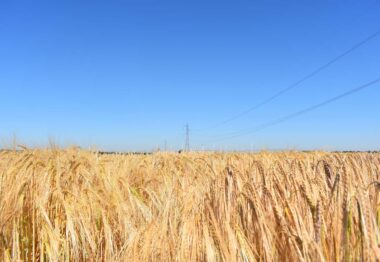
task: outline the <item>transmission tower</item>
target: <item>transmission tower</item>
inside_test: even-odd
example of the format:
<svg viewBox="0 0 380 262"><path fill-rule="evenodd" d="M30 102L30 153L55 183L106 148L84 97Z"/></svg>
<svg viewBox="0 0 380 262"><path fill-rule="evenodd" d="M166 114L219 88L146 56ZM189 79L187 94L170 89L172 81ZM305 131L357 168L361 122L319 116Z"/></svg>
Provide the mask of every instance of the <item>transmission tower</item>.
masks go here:
<svg viewBox="0 0 380 262"><path fill-rule="evenodd" d="M186 128L185 146L185 151L190 151L190 140L189 142L190 138L189 140L190 132L189 126L187 123L185 128Z"/></svg>

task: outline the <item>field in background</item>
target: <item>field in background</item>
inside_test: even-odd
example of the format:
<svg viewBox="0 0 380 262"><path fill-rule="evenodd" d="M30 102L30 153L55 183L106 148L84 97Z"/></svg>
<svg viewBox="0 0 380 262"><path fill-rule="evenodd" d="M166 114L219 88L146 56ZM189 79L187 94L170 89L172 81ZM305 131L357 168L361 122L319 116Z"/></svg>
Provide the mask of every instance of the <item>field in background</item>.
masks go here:
<svg viewBox="0 0 380 262"><path fill-rule="evenodd" d="M306 153L288 152L276 153L264 152L256 154L240 153L157 153L150 155L103 155L75 149L59 150L44 150L0 151L0 260L105 261L267 261L285 260L292 261L306 261L373 260L380 258L379 239L380 212L378 195L380 188L380 153L328 153L320 152Z"/></svg>

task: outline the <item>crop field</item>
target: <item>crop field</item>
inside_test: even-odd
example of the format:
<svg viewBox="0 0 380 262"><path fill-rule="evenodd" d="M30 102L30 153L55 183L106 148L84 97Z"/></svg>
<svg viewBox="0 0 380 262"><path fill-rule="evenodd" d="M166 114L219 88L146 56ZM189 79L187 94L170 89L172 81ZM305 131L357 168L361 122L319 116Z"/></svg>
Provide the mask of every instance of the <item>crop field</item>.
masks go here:
<svg viewBox="0 0 380 262"><path fill-rule="evenodd" d="M62 150L53 148L41 150L5 151L0 152L0 259L5 261L252 261L372 261L380 259L380 211L379 206L380 176L380 153L276 152L246 153L213 153L191 152L181 154L165 152L160 152L149 155L108 155L71 148Z"/></svg>

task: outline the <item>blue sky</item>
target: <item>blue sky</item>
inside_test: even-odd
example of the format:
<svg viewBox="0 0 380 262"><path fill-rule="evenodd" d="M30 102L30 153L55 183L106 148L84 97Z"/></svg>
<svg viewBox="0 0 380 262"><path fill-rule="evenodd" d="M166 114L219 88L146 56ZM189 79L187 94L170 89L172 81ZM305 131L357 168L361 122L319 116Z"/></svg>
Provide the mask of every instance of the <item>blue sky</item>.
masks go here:
<svg viewBox="0 0 380 262"><path fill-rule="evenodd" d="M184 141L184 125L189 122L191 130L190 143L193 148L246 150L251 149L380 149L380 84L375 85L361 92L299 117L256 133L214 143L215 139L231 132L248 131L262 124L312 105L379 77L380 73L380 37L375 38L314 77L270 103L233 122L214 128L208 128L258 103L291 84L380 29L380 1L256 1L248 0L226 1L193 0L189 1L149 0L115 1L4 1L0 3L0 142L6 146L15 135L19 142L32 146L45 146L51 138L63 146L74 144L86 147L93 145L103 150L150 150L158 146L173 149L182 148ZM202 133L194 131L206 128Z"/></svg>

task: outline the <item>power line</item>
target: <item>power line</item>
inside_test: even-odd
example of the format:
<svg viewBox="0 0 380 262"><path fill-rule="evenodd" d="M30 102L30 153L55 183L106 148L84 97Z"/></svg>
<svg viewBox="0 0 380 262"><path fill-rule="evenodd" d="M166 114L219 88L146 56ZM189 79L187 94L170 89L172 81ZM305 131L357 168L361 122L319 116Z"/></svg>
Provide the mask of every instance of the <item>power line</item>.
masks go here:
<svg viewBox="0 0 380 262"><path fill-rule="evenodd" d="M231 122L255 110L260 108L265 105L271 102L282 95L302 84L304 82L313 77L341 59L370 41L380 35L380 29L363 40L356 44L337 56L330 60L328 62L317 68L308 74L298 80L289 86L281 90L259 103L233 116L211 126L211 127L195 130L199 132L215 128L220 126Z"/></svg>
<svg viewBox="0 0 380 262"><path fill-rule="evenodd" d="M334 102L350 95L354 94L367 88L380 82L380 77L376 79L364 84L349 90L343 93L336 96L330 98L314 105L308 107L293 113L266 123L257 127L253 130L248 131L244 132L239 132L223 138L215 140L211 140L214 142L227 140L251 134L256 133L272 126L282 123L299 116L315 110L319 108Z"/></svg>
<svg viewBox="0 0 380 262"><path fill-rule="evenodd" d="M190 141L189 135L190 137L190 131L189 126L187 123L185 128L186 128L185 146L185 151L190 151L190 143L189 139Z"/></svg>

